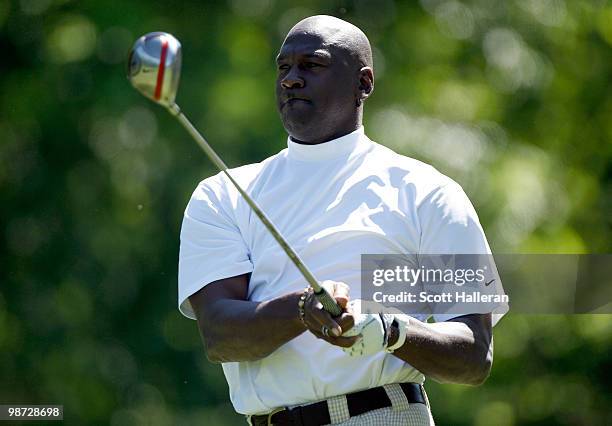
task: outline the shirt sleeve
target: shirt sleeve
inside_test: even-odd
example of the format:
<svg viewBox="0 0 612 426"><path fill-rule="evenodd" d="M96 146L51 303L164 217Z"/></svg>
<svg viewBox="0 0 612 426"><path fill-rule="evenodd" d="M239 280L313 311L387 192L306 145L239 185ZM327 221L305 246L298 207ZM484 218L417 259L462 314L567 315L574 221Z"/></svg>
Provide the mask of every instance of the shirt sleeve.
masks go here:
<svg viewBox="0 0 612 426"><path fill-rule="evenodd" d="M430 193L420 204L418 208L418 214L421 227L421 237L419 253L419 259L435 257L430 255L482 255L462 257L462 262L474 262L474 267L483 266L487 271L487 282L494 278L493 286L487 287L487 293L504 294L501 282L490 248L476 212L472 204L463 190L458 184L453 182L438 188ZM508 304L501 302L492 302L486 305L478 304L473 313L484 313L482 309L493 314L493 325L495 325L508 310ZM446 313L433 313L434 321L444 321L459 316L468 314L464 312L459 314Z"/></svg>
<svg viewBox="0 0 612 426"><path fill-rule="evenodd" d="M188 318L195 319L194 312L188 298L208 284L217 280L252 272L253 268L248 248L235 221L230 202L223 193L223 186L204 181L195 190L185 210L180 236L179 268L178 275L178 302L180 312Z"/></svg>

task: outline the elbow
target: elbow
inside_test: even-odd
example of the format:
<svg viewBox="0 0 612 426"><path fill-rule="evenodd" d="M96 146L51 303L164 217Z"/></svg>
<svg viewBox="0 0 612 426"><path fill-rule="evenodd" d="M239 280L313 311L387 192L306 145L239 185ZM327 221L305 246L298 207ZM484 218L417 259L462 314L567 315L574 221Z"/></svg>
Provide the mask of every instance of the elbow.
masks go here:
<svg viewBox="0 0 612 426"><path fill-rule="evenodd" d="M450 372L446 375L431 375L431 377L438 382L444 384L448 383L472 386L478 386L483 384L489 376L491 368L490 365L484 365L477 363L472 364L463 364L461 371Z"/></svg>
<svg viewBox="0 0 612 426"><path fill-rule="evenodd" d="M486 351L478 351L478 354L475 360L472 364L471 372L470 376L467 381L466 384L474 386L478 386L483 384L488 378L490 374L492 367L493 361L493 357L492 346L487 346Z"/></svg>
<svg viewBox="0 0 612 426"><path fill-rule="evenodd" d="M222 351L214 338L207 333L206 334L202 328L201 331L202 342L204 346L206 356L209 362L216 364L224 362L222 355Z"/></svg>
<svg viewBox="0 0 612 426"><path fill-rule="evenodd" d="M206 356L209 362L216 364L232 362L258 361L270 354L258 352L255 348L242 347L244 346L237 344L235 338L226 339L209 335L203 335L203 339Z"/></svg>
<svg viewBox="0 0 612 426"><path fill-rule="evenodd" d="M205 354L208 361L214 364L219 364L225 362L231 362L227 355L232 353L227 350L227 340L219 329L218 325L208 317L204 316L198 320L198 326L202 343L204 347Z"/></svg>
<svg viewBox="0 0 612 426"><path fill-rule="evenodd" d="M224 362L226 362L219 351L208 347L206 347L205 351L208 361L214 364L220 364Z"/></svg>
<svg viewBox="0 0 612 426"><path fill-rule="evenodd" d="M222 336L215 332L215 327L203 322L200 326L200 332L201 340L203 344L206 356L209 362L216 364L233 361L228 358L227 344Z"/></svg>
<svg viewBox="0 0 612 426"><path fill-rule="evenodd" d="M468 379L465 384L473 386L478 386L483 384L488 378L490 374L492 363L490 362L479 363L481 365L476 365L473 372Z"/></svg>
<svg viewBox="0 0 612 426"><path fill-rule="evenodd" d="M207 359L210 363L217 364L221 364L223 361L220 357L214 354L209 353L211 352L206 352L207 358Z"/></svg>
<svg viewBox="0 0 612 426"><path fill-rule="evenodd" d="M206 355L209 362L217 364L229 362L236 362L257 361L264 358L269 354L263 354L248 350L240 351L230 348L224 347L221 345L211 345L206 347Z"/></svg>

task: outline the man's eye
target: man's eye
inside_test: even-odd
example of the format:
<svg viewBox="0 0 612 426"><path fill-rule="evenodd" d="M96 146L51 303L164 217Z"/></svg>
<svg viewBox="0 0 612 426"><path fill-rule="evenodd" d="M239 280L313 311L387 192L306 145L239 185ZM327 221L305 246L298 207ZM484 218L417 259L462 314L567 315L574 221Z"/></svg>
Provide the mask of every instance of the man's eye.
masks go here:
<svg viewBox="0 0 612 426"><path fill-rule="evenodd" d="M286 70L290 68L289 65L285 64L281 64L279 65L278 66L278 70Z"/></svg>
<svg viewBox="0 0 612 426"><path fill-rule="evenodd" d="M321 66L320 64L312 62L308 62L304 65L308 68L313 68Z"/></svg>

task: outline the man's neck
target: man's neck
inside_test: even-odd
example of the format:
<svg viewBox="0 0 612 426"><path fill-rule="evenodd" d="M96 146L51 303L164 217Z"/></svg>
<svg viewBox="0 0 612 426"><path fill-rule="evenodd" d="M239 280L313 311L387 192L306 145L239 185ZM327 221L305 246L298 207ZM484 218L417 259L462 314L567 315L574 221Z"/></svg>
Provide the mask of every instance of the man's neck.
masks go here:
<svg viewBox="0 0 612 426"><path fill-rule="evenodd" d="M290 136L291 140L296 143L306 145L313 145L325 143L339 138L355 131L359 127L349 131L345 131L339 132L329 136L324 137L320 139L315 139L311 141L305 141L299 140L292 136Z"/></svg>
<svg viewBox="0 0 612 426"><path fill-rule="evenodd" d="M358 119L351 123L351 124L337 129L332 133L327 134L323 136L318 136L310 138L306 137L298 138L292 135L290 135L291 140L296 143L306 145L313 145L325 143L339 138L353 132L361 127L362 123L361 116L359 116Z"/></svg>

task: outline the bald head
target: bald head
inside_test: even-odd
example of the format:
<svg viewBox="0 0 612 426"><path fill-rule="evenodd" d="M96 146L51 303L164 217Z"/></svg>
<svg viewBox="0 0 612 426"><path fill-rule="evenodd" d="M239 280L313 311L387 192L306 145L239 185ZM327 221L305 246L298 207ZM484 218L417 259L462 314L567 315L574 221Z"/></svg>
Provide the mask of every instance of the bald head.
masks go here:
<svg viewBox="0 0 612 426"><path fill-rule="evenodd" d="M321 38L323 46L335 48L343 52L349 57L355 61L355 64L361 67L368 67L373 68L372 52L369 40L362 30L350 23L341 19L327 15L316 15L304 19L300 21L291 29L287 35L286 40L295 35L301 34L305 34Z"/></svg>
<svg viewBox="0 0 612 426"><path fill-rule="evenodd" d="M322 143L350 133L361 126L363 110L363 103L372 93L374 86L374 77L372 67L372 56L370 44L364 33L357 27L343 20L329 16L320 15L307 18L297 23L289 32L283 43L276 59L278 71L276 85L277 105L285 128L293 140L311 144Z"/></svg>

